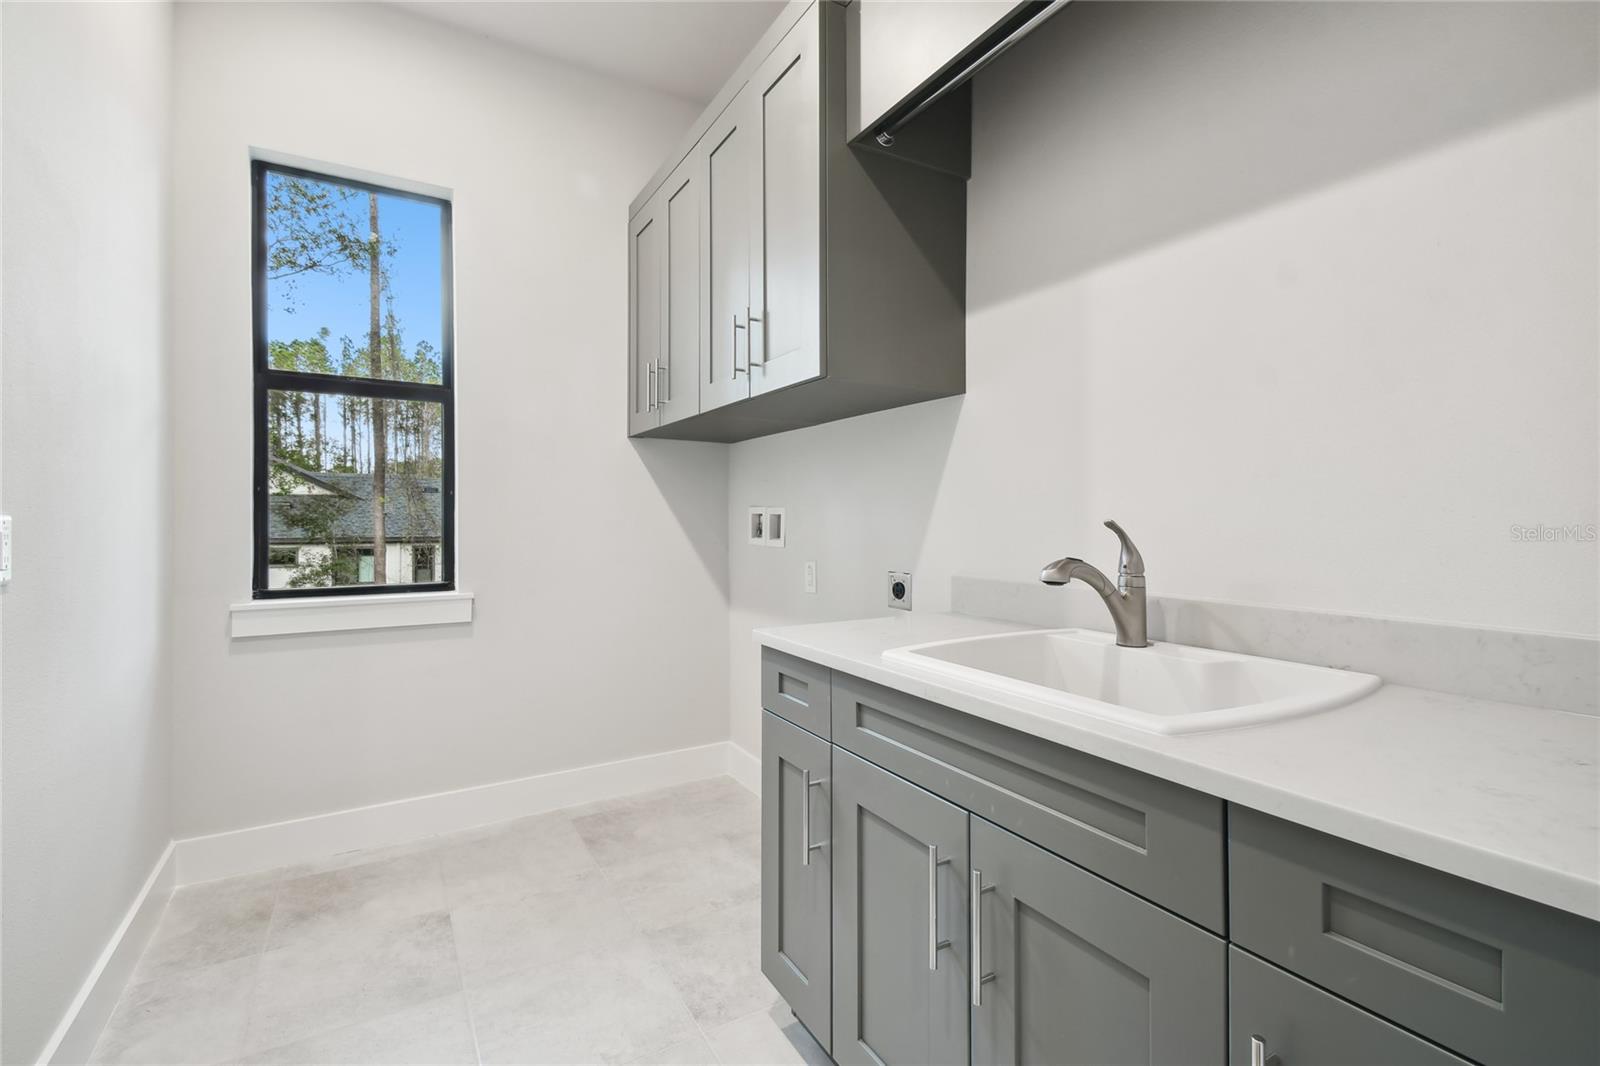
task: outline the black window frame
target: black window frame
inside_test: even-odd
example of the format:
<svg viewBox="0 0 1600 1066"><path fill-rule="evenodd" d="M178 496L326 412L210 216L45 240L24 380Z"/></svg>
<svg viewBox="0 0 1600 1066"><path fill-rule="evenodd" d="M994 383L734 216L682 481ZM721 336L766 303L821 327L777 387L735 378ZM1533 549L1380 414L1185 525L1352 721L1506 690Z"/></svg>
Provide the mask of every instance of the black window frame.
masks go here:
<svg viewBox="0 0 1600 1066"><path fill-rule="evenodd" d="M455 591L455 439L452 232L452 206L449 200L336 175L262 160L251 160L252 228L253 365L254 369L253 421L254 427L253 470L254 498L252 580L252 599L281 599ZM441 330L440 383L424 384L276 369L270 366L267 330L267 177L269 173L326 182L346 187L431 204L440 208ZM268 585L270 484L268 407L270 391L284 390L396 400L421 400L441 404L441 493L440 580L435 582L269 589Z"/></svg>

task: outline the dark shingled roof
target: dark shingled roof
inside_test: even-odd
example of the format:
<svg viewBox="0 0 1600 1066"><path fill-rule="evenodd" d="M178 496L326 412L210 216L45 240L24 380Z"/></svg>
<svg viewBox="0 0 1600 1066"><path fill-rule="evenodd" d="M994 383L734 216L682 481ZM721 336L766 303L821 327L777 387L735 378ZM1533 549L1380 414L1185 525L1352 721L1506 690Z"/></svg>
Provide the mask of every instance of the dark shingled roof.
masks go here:
<svg viewBox="0 0 1600 1066"><path fill-rule="evenodd" d="M316 528L324 521L305 513L312 509L331 505L340 508L334 523L335 537L342 542L371 544L373 538L371 501L373 487L371 474L311 472L281 461L274 466L328 490L333 494L272 494L269 501L269 540L274 543L302 543L322 540L322 533L303 529L302 521L309 521ZM387 477L384 512L386 540L393 542L413 540L424 542L439 541L442 529L440 479L412 477L391 472Z"/></svg>

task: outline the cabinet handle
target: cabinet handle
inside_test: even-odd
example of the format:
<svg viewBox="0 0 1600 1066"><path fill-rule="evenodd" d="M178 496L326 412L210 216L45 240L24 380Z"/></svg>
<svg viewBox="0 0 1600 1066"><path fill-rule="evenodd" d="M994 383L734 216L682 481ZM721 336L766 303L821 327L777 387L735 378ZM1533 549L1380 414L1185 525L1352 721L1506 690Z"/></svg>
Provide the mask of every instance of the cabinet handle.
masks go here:
<svg viewBox="0 0 1600 1066"><path fill-rule="evenodd" d="M751 328L747 333L747 368L756 365L766 366L765 350L763 350L763 358L758 365L754 360L754 332ZM747 304L747 313L746 318L747 324L756 323L764 323L764 318L755 316L751 312L751 306ZM765 335L764 333L763 349L765 345Z"/></svg>
<svg viewBox="0 0 1600 1066"><path fill-rule="evenodd" d="M938 950L949 946L949 940L940 940L938 936L938 906L937 873L939 866L947 864L952 860L938 858L938 844L929 844L927 849L928 853L928 906L929 910L928 929L928 966L930 971L937 972Z"/></svg>
<svg viewBox="0 0 1600 1066"><path fill-rule="evenodd" d="M656 366L657 374L657 408L670 404L670 378L668 365L657 360Z"/></svg>
<svg viewBox="0 0 1600 1066"><path fill-rule="evenodd" d="M737 340L738 332L747 327L740 324L735 312L732 316L733 323L731 341L732 378L736 378L738 374L747 372L738 365L737 352Z"/></svg>
<svg viewBox="0 0 1600 1066"><path fill-rule="evenodd" d="M995 885L983 886L981 871L975 867L970 870L970 933L971 955L969 971L971 975L970 990L972 1007L982 1007L982 985L996 979L995 972L982 972L982 927L981 902L983 894L994 890Z"/></svg>
<svg viewBox="0 0 1600 1066"><path fill-rule="evenodd" d="M811 843L811 790L826 783L826 779L812 780L810 770L804 770L803 775L802 825L802 842L803 846L802 865L809 866L811 862L811 852L825 847L827 842Z"/></svg>
<svg viewBox="0 0 1600 1066"><path fill-rule="evenodd" d="M649 366L648 370L647 391L647 411L652 411L656 409L656 376L657 370L656 365L653 361Z"/></svg>
<svg viewBox="0 0 1600 1066"><path fill-rule="evenodd" d="M1268 1066L1279 1061L1277 1056L1268 1056L1265 1040L1260 1035L1251 1035L1250 1040L1250 1066Z"/></svg>

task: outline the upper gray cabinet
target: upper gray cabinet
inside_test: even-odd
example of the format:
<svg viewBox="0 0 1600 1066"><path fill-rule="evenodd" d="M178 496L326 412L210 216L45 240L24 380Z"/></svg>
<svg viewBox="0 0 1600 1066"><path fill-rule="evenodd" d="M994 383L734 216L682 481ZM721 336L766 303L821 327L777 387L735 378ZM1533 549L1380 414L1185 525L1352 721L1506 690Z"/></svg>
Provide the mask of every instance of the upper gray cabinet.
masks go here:
<svg viewBox="0 0 1600 1066"><path fill-rule="evenodd" d="M629 433L637 433L660 424L657 394L657 378L663 346L663 264L659 199L654 197L630 219L628 268L629 308Z"/></svg>
<svg viewBox="0 0 1600 1066"><path fill-rule="evenodd" d="M699 308L706 288L701 196L703 177L693 158L674 171L629 223L629 431L638 433L673 422L700 409L699 368L704 359L705 330Z"/></svg>
<svg viewBox="0 0 1600 1066"><path fill-rule="evenodd" d="M961 176L852 147L847 140L847 10L831 0L790 4L630 210L629 434L715 441L733 441L964 392L965 190ZM674 241L692 217L700 237L694 249ZM695 351L692 384L687 361Z"/></svg>

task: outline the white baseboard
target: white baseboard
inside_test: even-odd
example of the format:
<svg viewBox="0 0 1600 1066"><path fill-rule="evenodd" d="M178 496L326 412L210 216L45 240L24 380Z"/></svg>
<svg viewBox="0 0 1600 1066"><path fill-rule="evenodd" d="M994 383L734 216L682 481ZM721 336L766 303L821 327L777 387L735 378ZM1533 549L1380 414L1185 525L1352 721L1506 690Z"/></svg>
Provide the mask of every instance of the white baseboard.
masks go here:
<svg viewBox="0 0 1600 1066"><path fill-rule="evenodd" d="M39 1064L87 1062L102 1031L116 1005L157 925L174 888L176 866L174 845L169 842L147 878L122 921L108 942L39 1058Z"/></svg>
<svg viewBox="0 0 1600 1066"><path fill-rule="evenodd" d="M739 758L740 772L735 772L729 750L735 746L725 741L701 746L411 798L176 841L177 884L186 885L332 857L343 852L392 845L571 806L727 774L749 787L759 787L758 765L746 752Z"/></svg>
<svg viewBox="0 0 1600 1066"><path fill-rule="evenodd" d="M761 767L759 758L737 743L730 741L726 743L727 766L726 773L745 788L759 797L761 793Z"/></svg>

